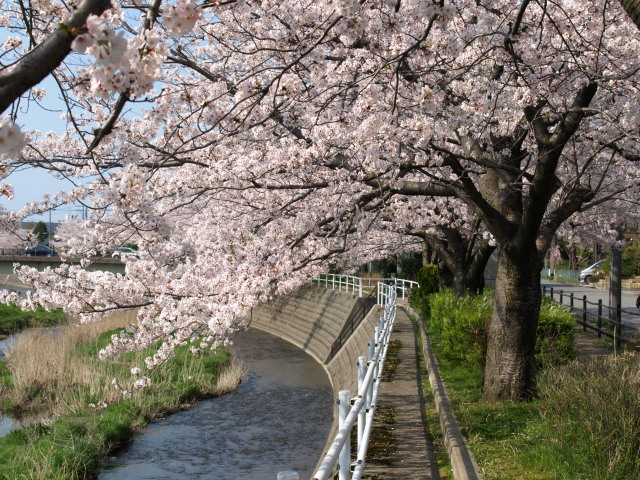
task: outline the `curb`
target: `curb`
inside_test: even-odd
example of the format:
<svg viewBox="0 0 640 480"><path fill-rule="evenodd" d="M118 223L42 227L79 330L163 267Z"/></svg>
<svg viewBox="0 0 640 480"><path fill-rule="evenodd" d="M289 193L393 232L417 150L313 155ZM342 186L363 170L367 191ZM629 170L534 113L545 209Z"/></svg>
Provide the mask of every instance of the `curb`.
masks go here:
<svg viewBox="0 0 640 480"><path fill-rule="evenodd" d="M479 467L473 455L469 449L456 418L451 408L451 404L444 384L441 378L438 362L433 353L423 322L418 321L419 330L422 341L422 354L424 358L434 399L436 410L438 414L445 443L452 467L454 480L482 480ZM422 318L412 308L408 307L418 319Z"/></svg>

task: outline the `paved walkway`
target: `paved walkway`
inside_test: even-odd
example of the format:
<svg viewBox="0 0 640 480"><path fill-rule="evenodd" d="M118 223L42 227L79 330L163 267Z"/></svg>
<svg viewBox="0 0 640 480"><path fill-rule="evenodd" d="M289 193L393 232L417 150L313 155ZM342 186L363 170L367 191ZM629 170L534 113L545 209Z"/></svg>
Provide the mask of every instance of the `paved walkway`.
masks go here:
<svg viewBox="0 0 640 480"><path fill-rule="evenodd" d="M374 429L377 436L372 438L369 459L363 477L372 480L396 480L440 479L435 456L423 418L421 382L417 358L416 334L411 320L403 310L398 309L394 331L392 335L392 344L384 370L393 370L394 358L397 354L397 369L381 384L378 401L380 407L377 413L378 422Z"/></svg>

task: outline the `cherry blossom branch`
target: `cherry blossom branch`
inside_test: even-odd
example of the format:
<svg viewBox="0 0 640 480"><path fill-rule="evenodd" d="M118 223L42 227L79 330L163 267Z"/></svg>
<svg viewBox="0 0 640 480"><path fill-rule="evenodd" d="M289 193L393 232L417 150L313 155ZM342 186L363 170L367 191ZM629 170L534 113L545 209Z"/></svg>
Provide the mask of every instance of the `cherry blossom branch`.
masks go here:
<svg viewBox="0 0 640 480"><path fill-rule="evenodd" d="M10 71L0 75L0 112L4 111L16 100L31 88L39 83L58 67L71 50L71 43L84 26L89 15L100 15L111 6L110 0L83 0L74 10L72 14L61 24L55 32L51 34L40 44L22 58Z"/></svg>

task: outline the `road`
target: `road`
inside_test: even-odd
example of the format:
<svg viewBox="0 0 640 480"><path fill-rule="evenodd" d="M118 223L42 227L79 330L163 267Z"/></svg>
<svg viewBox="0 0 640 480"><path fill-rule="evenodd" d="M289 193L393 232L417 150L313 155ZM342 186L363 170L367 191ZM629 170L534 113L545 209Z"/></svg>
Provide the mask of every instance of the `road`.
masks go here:
<svg viewBox="0 0 640 480"><path fill-rule="evenodd" d="M545 288L548 296L552 287L555 301L559 301L559 294L561 290L563 294L563 303L569 306L570 300L570 294L573 293L574 299L574 307L581 309L584 295L587 299L587 311L594 315L597 314L597 301L601 299L604 307L609 307L609 290L599 289L592 285L578 284L566 284L547 279L542 279L541 282L543 289ZM631 329L636 331L640 331L640 313L636 307L636 300L640 292L635 290L622 290L622 300L621 309L622 323ZM603 308L603 316L607 316L607 309Z"/></svg>

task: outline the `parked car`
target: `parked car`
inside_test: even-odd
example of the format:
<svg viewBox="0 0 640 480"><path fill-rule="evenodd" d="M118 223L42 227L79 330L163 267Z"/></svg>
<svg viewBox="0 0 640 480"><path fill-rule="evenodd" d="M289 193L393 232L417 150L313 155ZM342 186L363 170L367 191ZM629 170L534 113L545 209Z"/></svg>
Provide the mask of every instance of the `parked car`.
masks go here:
<svg viewBox="0 0 640 480"><path fill-rule="evenodd" d="M597 274L600 267L604 264L605 260L600 260L594 264L584 269L580 272L579 281L589 285L591 277Z"/></svg>
<svg viewBox="0 0 640 480"><path fill-rule="evenodd" d="M25 256L56 256L57 254L55 248L45 244L39 244L33 247L29 247L25 249Z"/></svg>
<svg viewBox="0 0 640 480"><path fill-rule="evenodd" d="M131 248L127 247L119 247L113 252L112 257L121 259L127 257L132 257L139 258L137 251Z"/></svg>

